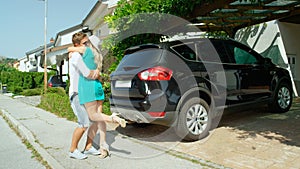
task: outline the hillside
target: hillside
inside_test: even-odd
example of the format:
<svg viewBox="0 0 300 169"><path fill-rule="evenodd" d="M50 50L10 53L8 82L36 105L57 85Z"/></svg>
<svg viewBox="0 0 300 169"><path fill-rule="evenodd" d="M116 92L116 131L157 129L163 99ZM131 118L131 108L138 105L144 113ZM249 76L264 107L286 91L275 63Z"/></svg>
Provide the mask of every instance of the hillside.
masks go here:
<svg viewBox="0 0 300 169"><path fill-rule="evenodd" d="M3 57L5 56L0 56L0 64L2 64L12 66L15 61L16 63L17 59L9 58Z"/></svg>

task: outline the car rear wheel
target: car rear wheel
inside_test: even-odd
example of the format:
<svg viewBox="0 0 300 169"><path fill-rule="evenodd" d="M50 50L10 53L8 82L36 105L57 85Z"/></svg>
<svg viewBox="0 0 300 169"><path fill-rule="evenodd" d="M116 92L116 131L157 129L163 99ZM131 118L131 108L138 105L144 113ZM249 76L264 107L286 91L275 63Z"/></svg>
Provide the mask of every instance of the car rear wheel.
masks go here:
<svg viewBox="0 0 300 169"><path fill-rule="evenodd" d="M287 83L283 82L282 83L278 85L277 89L275 90L274 97L272 102L269 106L270 110L273 112L278 113L282 113L287 112L290 108L292 104L292 91L291 87Z"/></svg>
<svg viewBox="0 0 300 169"><path fill-rule="evenodd" d="M176 125L176 131L177 135L187 141L192 141L201 139L207 136L209 132L212 120L212 116L210 111L209 106L206 101L200 98L192 98L187 101L183 105L179 115L177 127Z"/></svg>

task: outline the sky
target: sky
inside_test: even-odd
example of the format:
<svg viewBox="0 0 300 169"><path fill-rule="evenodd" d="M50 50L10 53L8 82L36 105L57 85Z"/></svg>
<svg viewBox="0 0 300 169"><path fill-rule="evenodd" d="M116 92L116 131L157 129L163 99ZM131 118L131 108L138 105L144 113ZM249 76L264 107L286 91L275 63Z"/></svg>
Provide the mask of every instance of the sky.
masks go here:
<svg viewBox="0 0 300 169"><path fill-rule="evenodd" d="M24 57L26 52L30 51L44 45L45 2L42 0L0 0L0 56L4 56L8 58L14 58L18 59ZM86 17L98 0L48 0L47 25L47 42L48 44L52 36L55 39L57 33L82 23L82 22Z"/></svg>

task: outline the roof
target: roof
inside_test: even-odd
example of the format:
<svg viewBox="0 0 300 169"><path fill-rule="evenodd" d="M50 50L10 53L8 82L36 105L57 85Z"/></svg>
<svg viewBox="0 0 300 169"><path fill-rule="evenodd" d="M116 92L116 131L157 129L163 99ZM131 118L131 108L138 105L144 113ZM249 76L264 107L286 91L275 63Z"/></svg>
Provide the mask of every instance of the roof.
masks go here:
<svg viewBox="0 0 300 169"><path fill-rule="evenodd" d="M83 27L82 24L77 24L79 25L76 25L67 29L64 30L57 33L56 36L54 44L56 44L59 37L60 36L64 35L77 30L81 29Z"/></svg>
<svg viewBox="0 0 300 169"><path fill-rule="evenodd" d="M300 23L300 0L211 0L210 2L202 1L200 5L196 5L191 14L185 18L204 31L209 31L224 30L228 32L234 32L241 28L269 21L278 19L283 22Z"/></svg>
<svg viewBox="0 0 300 169"><path fill-rule="evenodd" d="M25 53L27 56L35 53L40 52L44 50L44 46L41 46L37 48L32 50ZM49 43L46 45L47 49L51 47L53 47L54 43L52 42L50 43Z"/></svg>

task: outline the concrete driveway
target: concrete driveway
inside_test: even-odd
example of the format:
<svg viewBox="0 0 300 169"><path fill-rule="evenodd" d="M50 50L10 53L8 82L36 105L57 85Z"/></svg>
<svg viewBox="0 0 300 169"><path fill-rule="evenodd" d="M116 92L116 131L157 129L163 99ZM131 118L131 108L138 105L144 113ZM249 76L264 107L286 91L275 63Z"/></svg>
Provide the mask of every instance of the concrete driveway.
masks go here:
<svg viewBox="0 0 300 169"><path fill-rule="evenodd" d="M124 138L128 139L137 140L141 144L146 144L156 149L162 149L183 158L193 159L194 162L200 162L204 160L206 164L212 161L211 165L218 164L228 167L238 169L280 169L285 168L296 169L300 169L300 98L296 98L290 111L282 114L275 114L269 113L265 107L256 107L255 110L246 110L234 112L225 112L218 127L211 132L210 136L202 140L191 142L182 142L176 135L173 129L157 125L148 125L138 124L129 125L125 128L118 128L117 131L122 134ZM29 97L32 99L20 98L26 102L30 100L29 104L36 105L39 101L39 97ZM220 168L219 165L214 168Z"/></svg>
<svg viewBox="0 0 300 169"><path fill-rule="evenodd" d="M117 130L123 135L143 141L145 144L154 145L167 150L171 153L175 153L178 155L187 155L196 161L202 159L226 166L227 167L239 169L251 168L256 169L264 169L268 168L272 169L293 168L300 168L300 99L296 98L290 112L279 114L275 114L269 113L265 107L258 107L253 110L245 110L237 112L225 112L218 127L206 138L202 140L193 142L181 142L179 138L175 135L174 130L166 127L155 125L130 125L124 129L120 128Z"/></svg>

